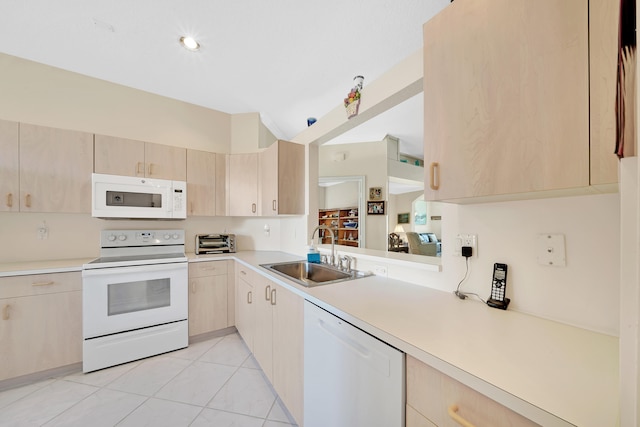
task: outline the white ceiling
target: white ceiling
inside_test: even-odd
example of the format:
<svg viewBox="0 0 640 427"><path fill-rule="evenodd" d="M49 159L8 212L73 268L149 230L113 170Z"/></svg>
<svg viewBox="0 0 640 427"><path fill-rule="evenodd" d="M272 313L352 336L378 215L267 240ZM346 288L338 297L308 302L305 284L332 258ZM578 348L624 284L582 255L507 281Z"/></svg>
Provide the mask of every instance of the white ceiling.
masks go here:
<svg viewBox="0 0 640 427"><path fill-rule="evenodd" d="M304 129L308 117L321 117L340 104L353 85L353 76L364 75L364 86L422 47L422 25L448 4L449 0L254 0L3 0L0 4L0 52L16 56L228 113L260 112L264 122L277 137L289 140ZM418 96L399 107L344 135L345 140L371 141L380 140L388 133L401 139L401 151L411 154L422 153L422 97ZM177 43L181 35L193 35L203 46L198 53L189 52Z"/></svg>

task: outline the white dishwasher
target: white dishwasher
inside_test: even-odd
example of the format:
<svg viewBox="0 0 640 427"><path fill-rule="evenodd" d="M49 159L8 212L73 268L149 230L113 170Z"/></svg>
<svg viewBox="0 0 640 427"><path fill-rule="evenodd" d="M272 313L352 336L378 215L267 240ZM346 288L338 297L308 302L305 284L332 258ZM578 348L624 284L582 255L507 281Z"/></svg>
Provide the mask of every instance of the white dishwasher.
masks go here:
<svg viewBox="0 0 640 427"><path fill-rule="evenodd" d="M304 314L304 427L403 427L405 423L405 354L313 304L305 300Z"/></svg>

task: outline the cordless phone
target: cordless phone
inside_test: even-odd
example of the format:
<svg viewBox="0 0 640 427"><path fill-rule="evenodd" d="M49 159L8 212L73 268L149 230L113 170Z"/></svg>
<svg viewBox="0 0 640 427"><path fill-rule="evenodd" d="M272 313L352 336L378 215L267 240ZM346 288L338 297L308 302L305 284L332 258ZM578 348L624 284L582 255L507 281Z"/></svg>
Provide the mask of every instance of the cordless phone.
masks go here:
<svg viewBox="0 0 640 427"><path fill-rule="evenodd" d="M494 265L490 298L487 300L487 304L492 307L506 310L511 299L506 298L506 287L507 271L508 269L506 264L496 263Z"/></svg>

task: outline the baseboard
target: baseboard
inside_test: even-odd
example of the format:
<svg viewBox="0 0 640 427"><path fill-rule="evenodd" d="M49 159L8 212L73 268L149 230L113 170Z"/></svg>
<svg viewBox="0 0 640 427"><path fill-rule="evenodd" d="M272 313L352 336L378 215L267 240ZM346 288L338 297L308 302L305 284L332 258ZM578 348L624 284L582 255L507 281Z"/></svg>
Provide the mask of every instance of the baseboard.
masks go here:
<svg viewBox="0 0 640 427"><path fill-rule="evenodd" d="M57 378L82 371L82 362L76 363L30 374L23 375L18 377L11 378L0 381L0 392L7 390L32 384L43 380Z"/></svg>
<svg viewBox="0 0 640 427"><path fill-rule="evenodd" d="M192 344L208 340L212 338L220 337L232 334L237 332L236 326L231 326L226 328L225 328L192 336L189 337L189 344Z"/></svg>

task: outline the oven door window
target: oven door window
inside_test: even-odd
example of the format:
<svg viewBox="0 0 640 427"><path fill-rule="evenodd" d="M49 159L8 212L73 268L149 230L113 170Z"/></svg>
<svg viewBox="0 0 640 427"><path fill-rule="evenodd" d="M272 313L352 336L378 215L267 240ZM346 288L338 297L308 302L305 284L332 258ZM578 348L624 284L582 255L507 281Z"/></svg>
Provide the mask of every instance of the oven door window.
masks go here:
<svg viewBox="0 0 640 427"><path fill-rule="evenodd" d="M142 311L171 306L170 278L160 278L162 279L145 280L112 284L108 284L108 315L110 316Z"/></svg>

